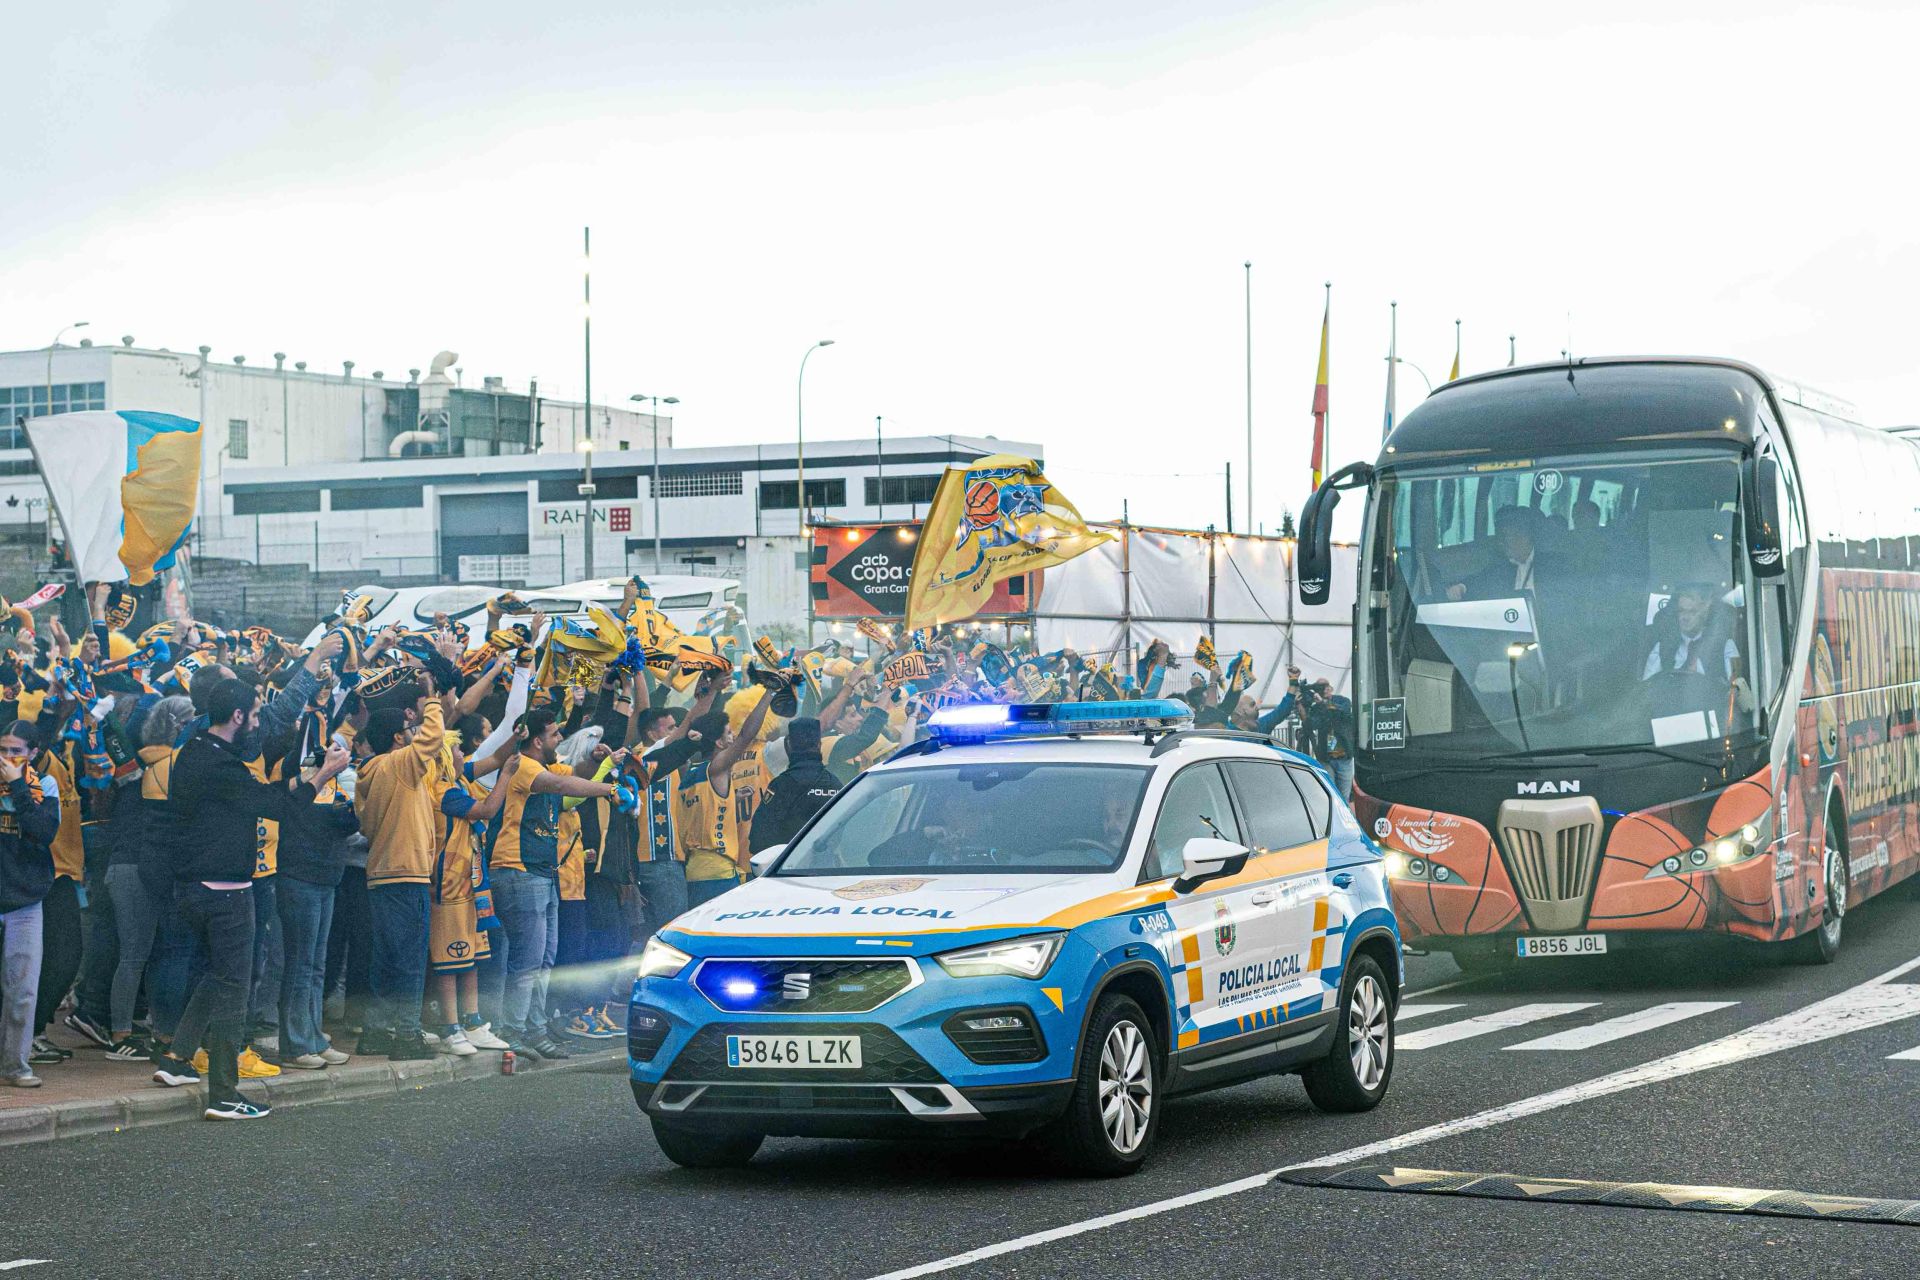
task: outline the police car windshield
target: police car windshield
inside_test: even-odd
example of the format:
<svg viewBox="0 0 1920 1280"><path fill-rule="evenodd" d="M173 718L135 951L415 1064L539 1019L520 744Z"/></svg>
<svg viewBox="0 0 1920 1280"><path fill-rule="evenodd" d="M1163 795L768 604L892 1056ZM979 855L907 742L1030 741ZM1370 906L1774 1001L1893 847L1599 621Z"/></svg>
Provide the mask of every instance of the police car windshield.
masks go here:
<svg viewBox="0 0 1920 1280"><path fill-rule="evenodd" d="M936 765L868 773L851 786L781 860L776 875L817 876L887 872L930 874L1095 873L1115 869L1123 859L1150 769L1132 765L1011 761Z"/></svg>

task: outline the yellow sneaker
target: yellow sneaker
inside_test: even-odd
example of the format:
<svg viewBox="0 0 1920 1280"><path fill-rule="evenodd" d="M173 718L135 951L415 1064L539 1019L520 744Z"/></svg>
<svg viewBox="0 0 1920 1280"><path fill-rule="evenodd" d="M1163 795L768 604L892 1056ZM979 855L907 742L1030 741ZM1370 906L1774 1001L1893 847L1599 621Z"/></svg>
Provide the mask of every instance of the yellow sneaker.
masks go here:
<svg viewBox="0 0 1920 1280"><path fill-rule="evenodd" d="M281 1068L262 1059L250 1045L241 1054L238 1061L238 1074L240 1079L258 1079L276 1077L281 1074Z"/></svg>
<svg viewBox="0 0 1920 1280"><path fill-rule="evenodd" d="M238 1061L238 1075L240 1079L259 1079L275 1077L282 1073L279 1066L265 1062L250 1045L240 1055ZM204 1076L209 1070L208 1057L204 1049L195 1054L193 1061L194 1068Z"/></svg>

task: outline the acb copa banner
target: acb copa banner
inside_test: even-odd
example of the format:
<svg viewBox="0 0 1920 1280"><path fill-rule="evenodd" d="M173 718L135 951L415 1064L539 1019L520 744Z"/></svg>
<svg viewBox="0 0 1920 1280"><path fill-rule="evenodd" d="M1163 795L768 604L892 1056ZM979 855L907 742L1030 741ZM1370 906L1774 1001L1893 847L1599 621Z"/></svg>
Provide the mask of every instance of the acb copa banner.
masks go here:
<svg viewBox="0 0 1920 1280"><path fill-rule="evenodd" d="M920 529L918 521L882 524L812 528L810 583L814 616L824 618L904 618ZM1030 612L1041 574L1035 573L997 582L977 617L1025 615Z"/></svg>

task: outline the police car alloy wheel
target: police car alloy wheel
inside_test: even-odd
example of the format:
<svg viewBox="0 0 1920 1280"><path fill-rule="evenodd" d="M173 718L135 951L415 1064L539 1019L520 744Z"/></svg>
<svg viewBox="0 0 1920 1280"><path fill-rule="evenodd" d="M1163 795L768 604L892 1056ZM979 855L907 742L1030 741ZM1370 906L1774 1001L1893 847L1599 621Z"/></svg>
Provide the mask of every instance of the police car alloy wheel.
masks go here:
<svg viewBox="0 0 1920 1280"><path fill-rule="evenodd" d="M764 1136L757 1134L704 1133L672 1126L655 1120L652 1126L655 1138L663 1153L674 1163L687 1168L731 1168L743 1166L750 1162L764 1141Z"/></svg>
<svg viewBox="0 0 1920 1280"><path fill-rule="evenodd" d="M1310 1099L1322 1111L1351 1112L1370 1110L1384 1097L1393 1072L1393 1009L1386 981L1377 963L1368 956L1356 956L1349 966L1331 1045L1325 1058L1304 1068L1301 1075Z"/></svg>
<svg viewBox="0 0 1920 1280"><path fill-rule="evenodd" d="M1159 1053L1150 1022L1135 1000L1111 993L1100 998L1082 1044L1073 1094L1063 1117L1042 1136L1044 1144L1073 1171L1098 1176L1130 1175L1141 1168L1157 1137L1159 1116Z"/></svg>

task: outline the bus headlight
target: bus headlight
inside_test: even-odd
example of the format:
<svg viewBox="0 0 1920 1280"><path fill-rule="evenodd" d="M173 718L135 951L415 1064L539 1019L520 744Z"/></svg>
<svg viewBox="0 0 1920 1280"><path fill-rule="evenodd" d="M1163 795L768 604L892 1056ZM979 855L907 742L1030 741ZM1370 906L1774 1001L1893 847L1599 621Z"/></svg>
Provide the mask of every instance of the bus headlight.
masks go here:
<svg viewBox="0 0 1920 1280"><path fill-rule="evenodd" d="M1725 835L1709 837L1696 847L1666 857L1648 870L1643 879L1689 874L1710 869L1723 869L1744 864L1768 852L1772 843L1772 816L1770 812L1752 824L1748 823Z"/></svg>
<svg viewBox="0 0 1920 1280"><path fill-rule="evenodd" d="M1464 884L1462 877L1428 858L1405 853L1399 850L1387 849L1382 854L1384 870L1392 880L1430 882L1442 884Z"/></svg>

